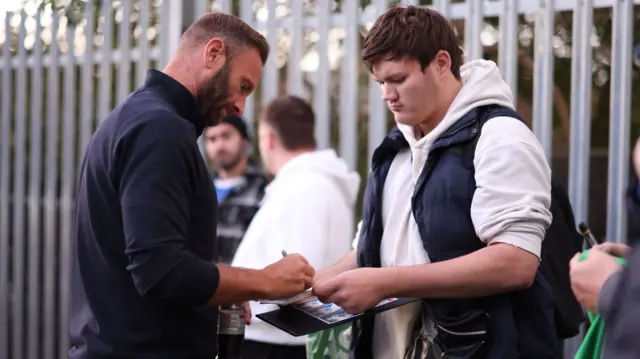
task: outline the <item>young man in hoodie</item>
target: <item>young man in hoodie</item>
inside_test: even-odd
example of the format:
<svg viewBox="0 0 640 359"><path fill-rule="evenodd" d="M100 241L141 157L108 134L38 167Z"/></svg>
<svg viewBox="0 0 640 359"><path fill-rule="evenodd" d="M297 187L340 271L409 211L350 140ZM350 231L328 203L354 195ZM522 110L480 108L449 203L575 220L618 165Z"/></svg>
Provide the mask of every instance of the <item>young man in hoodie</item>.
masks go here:
<svg viewBox="0 0 640 359"><path fill-rule="evenodd" d="M263 112L258 124L259 147L265 170L276 178L267 186L261 207L252 221L234 257L233 266L251 268L260 268L280 258L283 250L289 253L302 254L314 268L327 268L349 252L354 231L354 207L360 183L359 174L349 170L346 163L338 157L332 149L317 150L314 135L315 120L313 111L309 104L297 97L287 96L271 101ZM306 359L306 337L294 337L254 317L250 326L245 329L245 342L243 353L245 357L255 359L281 358L296 359ZM253 315L276 309L276 305L263 305L252 301L251 308Z"/></svg>
<svg viewBox="0 0 640 359"><path fill-rule="evenodd" d="M322 301L335 303L351 312L363 312L387 297L411 297L425 299L353 323L352 358L396 359L434 357L477 358L505 359L516 358L554 359L558 352L550 290L546 281L538 272L541 244L552 217L550 211L551 172L543 150L536 137L513 110L513 96L494 62L482 60L472 61L462 66L462 54L455 32L448 20L435 11L410 6L389 8L374 24L364 41L363 60L382 88L382 98L393 113L397 125L375 151L367 186L357 248L332 267L318 274L313 289ZM468 152L465 148L476 139L475 151ZM499 112L484 124L488 111Z"/></svg>

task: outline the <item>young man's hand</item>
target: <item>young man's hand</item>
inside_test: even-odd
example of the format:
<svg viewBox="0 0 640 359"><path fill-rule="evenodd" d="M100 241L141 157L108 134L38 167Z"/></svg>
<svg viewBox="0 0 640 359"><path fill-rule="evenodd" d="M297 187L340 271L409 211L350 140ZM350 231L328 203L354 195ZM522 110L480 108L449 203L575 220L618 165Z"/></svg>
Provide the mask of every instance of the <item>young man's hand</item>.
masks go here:
<svg viewBox="0 0 640 359"><path fill-rule="evenodd" d="M264 276L263 280L265 281L264 299L275 300L291 297L304 291L313 285L313 279L315 275L315 271L304 257L298 254L290 254L278 261L266 267L261 271Z"/></svg>
<svg viewBox="0 0 640 359"><path fill-rule="evenodd" d="M579 261L580 253L576 254L572 259L570 263L570 276L572 289L577 299L592 313L597 313L597 304L601 289L607 279L613 274L622 268L615 258L608 254L597 250L589 251L587 258L583 261Z"/></svg>
<svg viewBox="0 0 640 359"><path fill-rule="evenodd" d="M375 268L360 268L344 272L332 278L323 281L319 281L314 285L313 290L314 294L324 303L333 303L344 309L350 313L360 313L373 307L383 300L385 296L382 287L379 275L379 269Z"/></svg>

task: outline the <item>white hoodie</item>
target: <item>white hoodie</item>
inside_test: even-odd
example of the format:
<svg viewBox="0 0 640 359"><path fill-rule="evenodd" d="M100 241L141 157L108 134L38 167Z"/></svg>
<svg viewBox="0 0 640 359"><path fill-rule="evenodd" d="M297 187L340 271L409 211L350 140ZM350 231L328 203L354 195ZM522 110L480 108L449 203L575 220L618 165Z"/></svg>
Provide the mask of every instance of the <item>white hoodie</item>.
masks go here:
<svg viewBox="0 0 640 359"><path fill-rule="evenodd" d="M486 244L508 243L540 256L541 245L545 232L551 221L550 204L550 190L551 172L543 150L535 136L524 123L510 117L496 117L487 122L482 128L474 159L476 187L470 210L477 236ZM444 118L429 134L416 141L412 126L397 125L411 147L399 152L394 159L384 186L382 213L384 229L381 246L381 262L383 267L417 265L429 263L429 258L423 246L416 222L411 211L411 195L418 177L428 157L431 147L440 135L472 109L480 106L492 104L513 108L513 98L508 85L502 80L499 70L494 62L478 59L462 66L461 72L463 87L451 105ZM411 329L420 310L420 303L414 303L377 315L374 331L373 352L376 359L401 359L410 342Z"/></svg>
<svg viewBox="0 0 640 359"><path fill-rule="evenodd" d="M304 256L315 269L319 271L334 264L351 250L351 240L354 233L354 208L359 188L360 178L357 172L350 171L346 163L330 149L301 154L287 162L266 189L261 208L254 217L236 253L232 266L259 269L281 259L283 249L290 253L298 253ZM256 314L278 309L276 305L264 305L251 301L252 323L245 330L245 339L283 345L306 345L306 337L294 337L256 318Z"/></svg>

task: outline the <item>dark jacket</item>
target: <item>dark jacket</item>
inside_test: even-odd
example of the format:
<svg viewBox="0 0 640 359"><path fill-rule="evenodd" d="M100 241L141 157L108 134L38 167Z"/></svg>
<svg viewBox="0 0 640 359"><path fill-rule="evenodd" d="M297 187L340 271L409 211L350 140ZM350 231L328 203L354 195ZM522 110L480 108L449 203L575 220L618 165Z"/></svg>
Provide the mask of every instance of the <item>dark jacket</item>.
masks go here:
<svg viewBox="0 0 640 359"><path fill-rule="evenodd" d="M627 267L622 271L611 276L604 284L599 297L598 306L599 314L604 318L606 325L605 346L603 358L610 359L628 359L640 357L640 343L637 339L637 334L640 327L640 274L640 246L635 245L631 250L627 258ZM637 189L637 181L633 181L627 193L628 209L629 217L636 221L640 218L640 200Z"/></svg>
<svg viewBox="0 0 640 359"><path fill-rule="evenodd" d="M262 169L250 161L248 168L242 176L242 182L231 190L218 205L217 239L215 251L215 255L218 263L229 264L231 263L236 252L249 225L259 208L269 181ZM215 180L216 174L213 175Z"/></svg>
<svg viewBox="0 0 640 359"><path fill-rule="evenodd" d="M449 356L444 357L506 359L529 358L533 359L554 358L557 354L557 342L554 324L551 293L547 281L538 273L532 286L525 290L474 299L442 299L426 301L439 328L436 340L441 348L446 350ZM471 203L476 187L473 169L466 166L460 148L479 134L478 109L474 109L443 133L434 143L426 163L418 179L412 198L412 208L424 246L432 262L445 261L465 255L483 248L484 244L477 236L470 215ZM380 267L380 246L383 228L381 218L382 192L386 177L395 155L408 144L399 130L395 127L373 154L372 167L365 193L362 228L358 248L358 266L363 267ZM354 323L351 357L357 359L371 358L374 317L368 317ZM447 329L454 331L476 332L481 334L465 337L447 337L445 333ZM454 356L458 349L461 356Z"/></svg>
<svg viewBox="0 0 640 359"><path fill-rule="evenodd" d="M111 112L94 133L85 153L79 174L73 224L70 234L73 238L70 317L69 328L72 347L69 353L69 359L164 358L212 359L216 354L217 309L206 306L216 291L219 279L218 268L212 263L216 226L216 196L208 171L197 146L197 138L203 131L205 120L194 97L185 87L170 77L156 70L150 70L144 85Z"/></svg>

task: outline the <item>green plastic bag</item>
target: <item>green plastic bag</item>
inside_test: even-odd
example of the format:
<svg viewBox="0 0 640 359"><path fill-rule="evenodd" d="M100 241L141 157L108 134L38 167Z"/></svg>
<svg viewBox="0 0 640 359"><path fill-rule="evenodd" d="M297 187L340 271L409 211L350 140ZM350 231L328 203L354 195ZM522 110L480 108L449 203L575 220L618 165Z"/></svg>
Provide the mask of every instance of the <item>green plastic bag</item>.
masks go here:
<svg viewBox="0 0 640 359"><path fill-rule="evenodd" d="M307 346L307 359L348 359L349 351L351 328L350 322L342 325L308 335Z"/></svg>

